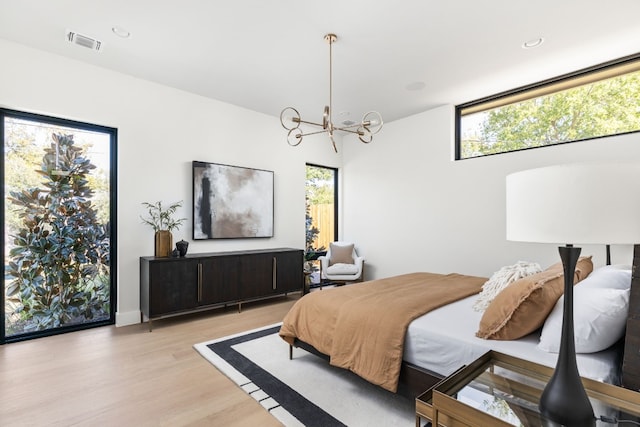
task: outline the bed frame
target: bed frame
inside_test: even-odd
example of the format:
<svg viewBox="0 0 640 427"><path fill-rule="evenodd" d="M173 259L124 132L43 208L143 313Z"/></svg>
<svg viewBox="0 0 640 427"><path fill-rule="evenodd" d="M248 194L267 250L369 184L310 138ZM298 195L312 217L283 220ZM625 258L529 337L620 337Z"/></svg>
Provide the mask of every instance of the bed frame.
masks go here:
<svg viewBox="0 0 640 427"><path fill-rule="evenodd" d="M620 344L616 344L623 354L621 370L622 386L635 391L640 391L640 245L635 245L633 258L632 277L629 306L629 312L625 336ZM404 361L401 366L398 389L397 394L413 399L443 379L440 375ZM293 347L298 347L329 361L329 356L320 352L311 345L295 338L294 344L289 347L289 359L293 357Z"/></svg>
<svg viewBox="0 0 640 427"><path fill-rule="evenodd" d="M635 391L640 391L640 245L634 245L634 250L632 266L632 277L629 304L629 312L624 340L624 344L623 361L621 370L622 378L622 386Z"/></svg>
<svg viewBox="0 0 640 427"><path fill-rule="evenodd" d="M403 360L401 367L397 393L403 396L413 399L442 380L442 376L428 370L424 369ZM289 359L293 359L293 347L300 348L321 358L329 362L330 357L326 354L322 353L309 344L296 338L293 345L289 345Z"/></svg>

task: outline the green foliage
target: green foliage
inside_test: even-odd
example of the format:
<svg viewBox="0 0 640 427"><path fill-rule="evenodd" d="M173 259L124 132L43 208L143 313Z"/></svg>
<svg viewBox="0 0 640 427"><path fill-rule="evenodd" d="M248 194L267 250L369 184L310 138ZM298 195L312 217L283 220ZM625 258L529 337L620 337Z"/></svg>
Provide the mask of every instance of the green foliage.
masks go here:
<svg viewBox="0 0 640 427"><path fill-rule="evenodd" d="M110 219L110 207L111 203L110 198L110 190L109 186L110 180L108 173L109 172L102 169L95 169L87 179L90 187L93 189L94 193L92 200L94 206L97 212L98 221L101 223L108 223Z"/></svg>
<svg viewBox="0 0 640 427"><path fill-rule="evenodd" d="M30 320L26 329L40 330L64 325L107 314L109 310L109 282L110 248L108 227L99 222L91 200L94 191L89 187L87 176L95 167L84 155L84 150L74 145L73 136L53 133L51 145L46 149L38 173L42 178L41 187L33 187L20 191L11 191L8 200L18 214L21 224L13 238L13 247L9 252L7 276L11 281L6 290L8 297L19 297L21 304L19 310L23 318Z"/></svg>
<svg viewBox="0 0 640 427"><path fill-rule="evenodd" d="M42 155L42 150L37 147L33 142L34 137L29 132L25 126L17 126L8 121L5 125L5 131L6 135L5 144L5 152L4 175L5 182L11 189L22 188L28 188L40 185L41 177L38 171L32 167L40 162ZM5 228L9 230L15 230L20 227L21 221L17 211L5 209Z"/></svg>
<svg viewBox="0 0 640 427"><path fill-rule="evenodd" d="M41 140L47 141L52 133L60 133L61 129L56 126L38 122L27 122L17 119L5 119L5 152L4 175L5 183L11 190L39 187L42 179L37 167L42 158ZM109 171L95 168L87 178L90 186L94 193L92 197L93 206L97 210L98 218L101 223L108 223L110 219ZM5 209L5 226L11 235L21 226L21 221L16 210ZM74 136L74 145L83 147L88 153L92 148L91 139L83 140L86 135L81 132Z"/></svg>
<svg viewBox="0 0 640 427"><path fill-rule="evenodd" d="M305 259L307 260L312 257L314 252L324 251L326 249L322 246L317 248L313 247L313 244L317 237L320 232L318 228L313 226L313 219L310 213L309 205L307 202L306 206L305 225Z"/></svg>
<svg viewBox="0 0 640 427"><path fill-rule="evenodd" d="M309 204L313 205L324 204L334 204L334 171L328 168L311 166L307 165L306 170L306 192Z"/></svg>
<svg viewBox="0 0 640 427"><path fill-rule="evenodd" d="M178 207L182 207L182 201L177 202L170 205L166 208L161 207L163 202L159 201L155 203L143 202L142 205L146 207L148 212L148 217L141 217L143 223L150 225L155 232L162 230L172 231L174 229L178 230L186 218L174 219L173 216Z"/></svg>
<svg viewBox="0 0 640 427"><path fill-rule="evenodd" d="M463 158L542 146L640 130L640 72L635 72L525 101L497 108L488 112L477 133L463 136L461 144Z"/></svg>
<svg viewBox="0 0 640 427"><path fill-rule="evenodd" d="M313 252L326 250L324 246L318 247L312 247L317 238L320 232L318 228L313 226L313 219L310 213L310 205L329 204L334 204L334 172L332 169L307 165L306 168L306 177L305 188L306 194L305 233L305 257L313 257Z"/></svg>

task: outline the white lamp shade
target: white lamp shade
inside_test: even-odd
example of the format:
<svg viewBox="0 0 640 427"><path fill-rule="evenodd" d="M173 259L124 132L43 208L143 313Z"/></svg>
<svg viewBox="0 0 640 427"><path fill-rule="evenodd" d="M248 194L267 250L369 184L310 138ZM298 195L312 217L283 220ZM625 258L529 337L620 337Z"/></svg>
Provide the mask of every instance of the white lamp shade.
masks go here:
<svg viewBox="0 0 640 427"><path fill-rule="evenodd" d="M506 179L506 213L507 239L514 241L566 244L640 244L640 163L600 164L567 164L528 170L508 175Z"/></svg>

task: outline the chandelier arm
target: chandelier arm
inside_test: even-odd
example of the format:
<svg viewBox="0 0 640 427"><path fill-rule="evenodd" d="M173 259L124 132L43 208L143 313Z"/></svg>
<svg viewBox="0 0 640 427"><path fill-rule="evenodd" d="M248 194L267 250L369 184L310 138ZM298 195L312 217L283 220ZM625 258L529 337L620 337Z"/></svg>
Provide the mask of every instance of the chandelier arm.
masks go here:
<svg viewBox="0 0 640 427"><path fill-rule="evenodd" d="M311 122L300 119L298 122L301 123L312 125L320 127L323 127L323 125L319 123Z"/></svg>
<svg viewBox="0 0 640 427"><path fill-rule="evenodd" d="M339 127L334 127L334 130L349 132L352 132L354 127L355 128L361 126L361 124L358 124L353 126Z"/></svg>
<svg viewBox="0 0 640 427"><path fill-rule="evenodd" d="M355 134L359 134L360 133L356 130L352 130L347 128L334 128L334 130L339 131L341 131Z"/></svg>
<svg viewBox="0 0 640 427"><path fill-rule="evenodd" d="M338 127L334 127L335 130L348 131L351 129L356 128L362 126L367 126L367 124L365 123L354 123L356 124L346 126Z"/></svg>
<svg viewBox="0 0 640 427"><path fill-rule="evenodd" d="M363 116L362 121L362 126L367 128L373 134L378 133L382 128L384 124L382 117L379 112L375 111L369 111Z"/></svg>
<svg viewBox="0 0 640 427"><path fill-rule="evenodd" d="M329 133L329 136L335 153L338 153L337 146L336 148L336 143L334 139L333 135L330 131Z"/></svg>
<svg viewBox="0 0 640 427"><path fill-rule="evenodd" d="M302 141L302 131L298 128L292 128L287 135L287 141L290 146L298 146Z"/></svg>
<svg viewBox="0 0 640 427"><path fill-rule="evenodd" d="M323 129L323 130L307 133L302 134L301 136L305 136L318 134L327 132L327 131Z"/></svg>
<svg viewBox="0 0 640 427"><path fill-rule="evenodd" d="M284 129L291 130L299 127L300 121L300 114L295 108L291 107L286 107L281 111L280 116L280 121ZM288 124L288 123L289 119L294 125L292 126ZM291 114L291 117L288 117L288 114Z"/></svg>

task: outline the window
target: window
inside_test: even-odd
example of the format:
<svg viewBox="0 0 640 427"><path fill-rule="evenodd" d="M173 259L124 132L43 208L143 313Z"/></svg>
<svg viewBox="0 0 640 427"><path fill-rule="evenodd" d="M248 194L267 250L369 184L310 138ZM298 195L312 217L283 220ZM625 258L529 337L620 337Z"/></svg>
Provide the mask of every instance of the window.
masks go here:
<svg viewBox="0 0 640 427"><path fill-rule="evenodd" d="M4 311L0 333L0 343L13 341L115 323L116 199L115 187L116 129L0 108L0 135L4 143L4 154L2 162L3 204L2 226L3 234L1 247L5 273L3 292L0 297Z"/></svg>
<svg viewBox="0 0 640 427"><path fill-rule="evenodd" d="M306 183L305 187L306 191L306 245L305 252L309 253L312 252L325 251L329 246L329 244L337 239L338 222L337 219L337 169L316 165L306 164Z"/></svg>
<svg viewBox="0 0 640 427"><path fill-rule="evenodd" d="M462 105L456 107L456 160L615 135L640 131L640 55L635 55L533 85Z"/></svg>

